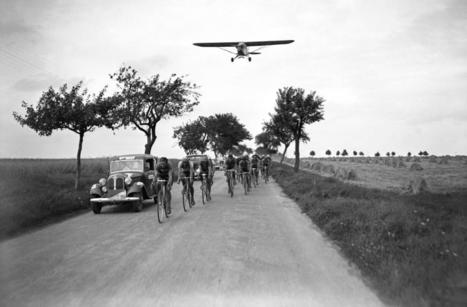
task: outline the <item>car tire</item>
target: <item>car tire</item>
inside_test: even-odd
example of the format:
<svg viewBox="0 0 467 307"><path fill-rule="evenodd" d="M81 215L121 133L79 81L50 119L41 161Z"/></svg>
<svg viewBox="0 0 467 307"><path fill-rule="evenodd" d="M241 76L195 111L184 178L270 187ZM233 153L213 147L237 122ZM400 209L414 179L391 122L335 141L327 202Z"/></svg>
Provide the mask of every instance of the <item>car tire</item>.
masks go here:
<svg viewBox="0 0 467 307"><path fill-rule="evenodd" d="M99 214L101 213L102 205L98 203L92 203L91 206L92 210L94 214Z"/></svg>
<svg viewBox="0 0 467 307"><path fill-rule="evenodd" d="M133 205L133 211L136 212L141 212L143 209L143 198L141 193L137 193L132 196L137 197L139 197L139 200L134 202Z"/></svg>

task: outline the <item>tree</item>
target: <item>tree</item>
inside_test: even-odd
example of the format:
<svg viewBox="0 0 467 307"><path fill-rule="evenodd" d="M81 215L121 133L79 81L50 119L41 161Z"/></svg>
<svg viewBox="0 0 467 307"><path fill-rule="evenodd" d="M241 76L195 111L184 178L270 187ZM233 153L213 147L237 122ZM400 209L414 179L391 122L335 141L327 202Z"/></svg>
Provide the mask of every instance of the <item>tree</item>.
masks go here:
<svg viewBox="0 0 467 307"><path fill-rule="evenodd" d="M341 154L339 150L336 152L336 156L340 156L340 154Z"/></svg>
<svg viewBox="0 0 467 307"><path fill-rule="evenodd" d="M314 157L315 156L315 152L313 151L314 150L310 151L310 156Z"/></svg>
<svg viewBox="0 0 467 307"><path fill-rule="evenodd" d="M328 157L329 156L333 153L330 152L332 151L328 149L328 151L327 149L325 153Z"/></svg>
<svg viewBox="0 0 467 307"><path fill-rule="evenodd" d="M178 143L187 153L199 151L203 153L209 148L213 151L216 156L219 154L224 155L235 146L239 145L241 141L251 139L251 135L239 121L237 117L230 113L212 115L208 117L201 116L193 122L175 128L173 137L178 139Z"/></svg>
<svg viewBox="0 0 467 307"><path fill-rule="evenodd" d="M387 152L386 155L388 158L390 156L390 152Z"/></svg>
<svg viewBox="0 0 467 307"><path fill-rule="evenodd" d="M279 89L277 93L275 112L284 119L282 123L287 130L291 132L295 143L295 161L294 170L298 173L300 161L300 142L306 142L310 140L304 129L306 125L319 121L323 119L323 105L324 99L317 95L315 91L310 92L309 94L305 95L305 90L300 88L284 87L283 89Z"/></svg>
<svg viewBox="0 0 467 307"><path fill-rule="evenodd" d="M101 91L96 95L89 95L86 89L83 88L82 81L69 88L66 83L56 90L51 87L43 93L35 107L23 101L22 106L26 112L25 116L20 115L16 112L13 113L15 120L19 122L22 126L26 125L35 131L41 136L50 136L54 130L68 130L78 134L79 138L76 165L75 189L78 191L81 174L81 154L83 145L84 135L88 132L92 132L97 127L105 126L112 127L114 124L108 115L114 105L112 98L104 98L105 89Z"/></svg>
<svg viewBox="0 0 467 307"><path fill-rule="evenodd" d="M411 155L411 152L408 152L407 155L409 157L411 157L412 153Z"/></svg>
<svg viewBox="0 0 467 307"><path fill-rule="evenodd" d="M423 155L426 156L428 156L429 155L427 151L425 151L427 150L423 151Z"/></svg>
<svg viewBox="0 0 467 307"><path fill-rule="evenodd" d="M268 131L263 129L264 131L259 134L255 136L255 143L265 149L267 153L277 153L277 149L280 144L281 144L279 140L272 133Z"/></svg>
<svg viewBox="0 0 467 307"><path fill-rule="evenodd" d="M397 154L394 152L395 151L391 152L391 156L393 157Z"/></svg>
<svg viewBox="0 0 467 307"><path fill-rule="evenodd" d="M354 156L357 156L358 154L358 152L354 150L353 153Z"/></svg>
<svg viewBox="0 0 467 307"><path fill-rule="evenodd" d="M348 154L347 150L345 149L344 149L341 154L343 156L347 156Z"/></svg>
<svg viewBox="0 0 467 307"><path fill-rule="evenodd" d="M380 157L380 153L378 152L376 152L375 155L375 157Z"/></svg>
<svg viewBox="0 0 467 307"><path fill-rule="evenodd" d="M142 80L137 74L136 70L130 67L122 67L115 73L109 76L116 81L120 90L113 95L119 102L113 117L119 121L119 126L125 127L130 126L144 133L146 137L146 142L144 152L149 155L153 146L157 138L156 131L157 124L163 119L171 117L178 117L187 112L191 112L194 106L199 104L198 98L200 94L196 92L197 85L184 80L183 76L180 77L173 73L168 80L161 80L159 74L150 77L146 80Z"/></svg>
<svg viewBox="0 0 467 307"><path fill-rule="evenodd" d="M178 139L178 145L184 150L186 154L194 154L198 152L203 153L207 151L209 143L205 125L203 123L200 119L198 119L190 123L174 128L174 132L173 137Z"/></svg>
<svg viewBox="0 0 467 307"><path fill-rule="evenodd" d="M287 114L270 114L271 118L269 122L264 123L264 130L273 135L284 147L281 159L280 164L282 164L286 153L291 143L293 142L294 138L293 132L287 124L288 120L290 120L290 116ZM302 138L309 138L306 134Z"/></svg>
<svg viewBox="0 0 467 307"><path fill-rule="evenodd" d="M364 156L364 154L361 150L359 153L360 156Z"/></svg>

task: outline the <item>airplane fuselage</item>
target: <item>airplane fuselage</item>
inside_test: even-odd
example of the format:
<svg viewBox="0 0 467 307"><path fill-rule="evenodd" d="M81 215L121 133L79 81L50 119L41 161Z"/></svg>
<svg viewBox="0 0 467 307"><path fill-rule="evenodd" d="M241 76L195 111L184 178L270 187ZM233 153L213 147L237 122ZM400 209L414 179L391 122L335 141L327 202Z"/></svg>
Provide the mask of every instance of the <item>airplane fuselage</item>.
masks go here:
<svg viewBox="0 0 467 307"><path fill-rule="evenodd" d="M239 57L248 56L249 54L248 48L246 44L242 42L241 42L236 46L237 52L237 56Z"/></svg>

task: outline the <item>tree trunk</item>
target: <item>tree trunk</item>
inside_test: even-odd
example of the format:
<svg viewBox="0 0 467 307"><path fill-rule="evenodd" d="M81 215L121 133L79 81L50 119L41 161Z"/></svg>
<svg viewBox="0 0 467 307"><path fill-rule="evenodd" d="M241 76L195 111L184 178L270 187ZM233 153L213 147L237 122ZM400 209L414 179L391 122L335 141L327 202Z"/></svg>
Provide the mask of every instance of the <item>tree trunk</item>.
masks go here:
<svg viewBox="0 0 467 307"><path fill-rule="evenodd" d="M80 132L79 135L79 143L77 155L76 173L75 182L75 190L78 190L79 188L80 179L81 175L81 157L82 145L84 137L84 132Z"/></svg>
<svg viewBox="0 0 467 307"><path fill-rule="evenodd" d="M290 144L289 142L288 144L284 144L284 149L281 159L280 164L282 164L285 157L285 155Z"/></svg>
<svg viewBox="0 0 467 307"><path fill-rule="evenodd" d="M294 171L297 172L298 172L300 163L300 154L299 150L300 140L301 136L299 135L297 136L295 140L295 158Z"/></svg>
<svg viewBox="0 0 467 307"><path fill-rule="evenodd" d="M153 146L155 142L157 137L155 131L155 127L151 127L150 130L146 136L147 136L147 141L145 145L145 154L151 154L151 151Z"/></svg>

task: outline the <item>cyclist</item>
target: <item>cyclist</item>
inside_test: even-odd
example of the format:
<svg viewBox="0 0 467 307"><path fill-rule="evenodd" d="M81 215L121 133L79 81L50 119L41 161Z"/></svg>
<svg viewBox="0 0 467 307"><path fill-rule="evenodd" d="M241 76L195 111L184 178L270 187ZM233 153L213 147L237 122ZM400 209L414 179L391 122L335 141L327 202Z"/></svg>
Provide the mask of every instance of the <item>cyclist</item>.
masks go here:
<svg viewBox="0 0 467 307"><path fill-rule="evenodd" d="M194 167L193 162L188 159L188 157L184 157L178 164L178 178L177 183L179 184L182 177L188 178L188 186L189 192L191 196L192 206L196 205L195 204L194 197L194 190L193 186L194 176Z"/></svg>
<svg viewBox="0 0 467 307"><path fill-rule="evenodd" d="M242 158L239 163L239 170L240 174L246 173L246 178L242 179L247 181L249 189L251 187L251 183L249 179L250 170L250 166L248 154L245 154Z"/></svg>
<svg viewBox="0 0 467 307"><path fill-rule="evenodd" d="M264 176L269 176L269 170L272 163L271 162L271 158L269 154L263 159L263 172Z"/></svg>
<svg viewBox="0 0 467 307"><path fill-rule="evenodd" d="M199 164L200 172L200 178L202 178L202 175L205 174L207 175L207 188L210 193L211 189L212 176L211 164L207 156L203 156Z"/></svg>
<svg viewBox="0 0 467 307"><path fill-rule="evenodd" d="M229 154L224 164L225 164L225 173L224 173L227 179L227 171L229 170L233 170L232 173L233 183L235 186L236 182L235 176L236 164L236 160L233 156L232 154Z"/></svg>
<svg viewBox="0 0 467 307"><path fill-rule="evenodd" d="M260 158L259 155L255 154L253 154L251 160L251 169L254 180L258 177L258 171L260 162ZM257 183L256 181L255 183Z"/></svg>
<svg viewBox="0 0 467 307"><path fill-rule="evenodd" d="M166 157L161 157L158 162L155 169L155 177L153 183L155 187L155 193L157 196L160 188L160 183L157 182L158 179L163 180L168 180L164 183L166 184L167 200L168 200L167 205L167 214L171 214L171 189L173 181L173 171L171 165Z"/></svg>

